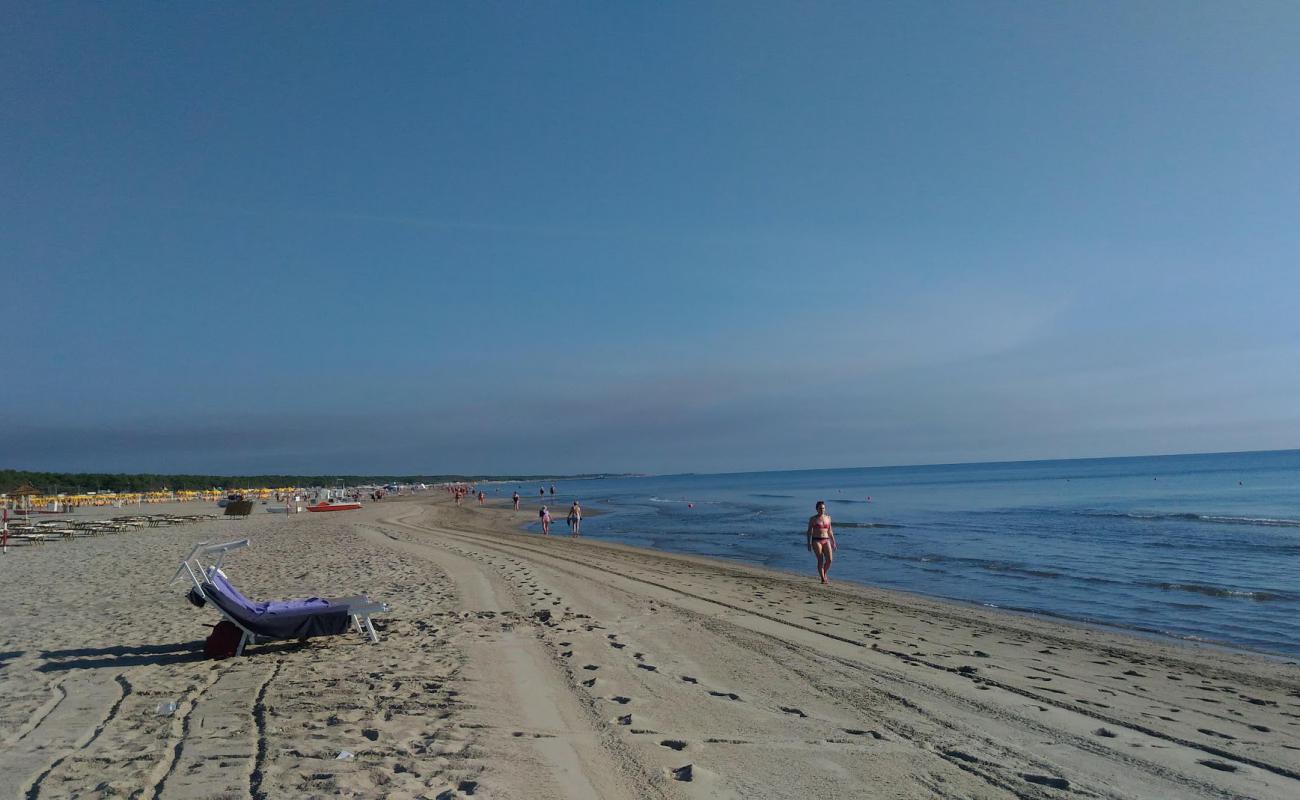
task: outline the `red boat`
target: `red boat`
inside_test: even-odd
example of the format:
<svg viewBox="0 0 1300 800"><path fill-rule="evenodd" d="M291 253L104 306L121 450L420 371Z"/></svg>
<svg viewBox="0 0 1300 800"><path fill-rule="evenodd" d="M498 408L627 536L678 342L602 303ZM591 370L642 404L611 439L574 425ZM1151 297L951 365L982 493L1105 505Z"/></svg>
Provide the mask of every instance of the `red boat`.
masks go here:
<svg viewBox="0 0 1300 800"><path fill-rule="evenodd" d="M334 511L357 510L363 508L360 502L336 499L328 499L319 502L313 505L306 506L306 510L310 512L325 512Z"/></svg>

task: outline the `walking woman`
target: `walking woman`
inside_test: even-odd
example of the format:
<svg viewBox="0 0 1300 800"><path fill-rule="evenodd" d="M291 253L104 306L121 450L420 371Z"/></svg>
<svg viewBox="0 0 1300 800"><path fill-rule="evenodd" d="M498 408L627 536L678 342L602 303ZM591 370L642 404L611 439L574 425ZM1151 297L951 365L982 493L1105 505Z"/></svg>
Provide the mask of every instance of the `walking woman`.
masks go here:
<svg viewBox="0 0 1300 800"><path fill-rule="evenodd" d="M582 510L577 500L575 500L568 512L567 520L570 528L571 536L576 536L580 535L580 528L582 516Z"/></svg>
<svg viewBox="0 0 1300 800"><path fill-rule="evenodd" d="M547 508L544 504L539 511L539 517L541 521L543 535L549 535L552 518Z"/></svg>
<svg viewBox="0 0 1300 800"><path fill-rule="evenodd" d="M836 548L836 543L832 527L832 519L825 513L826 506L824 501L817 501L816 506L816 514L810 517L806 533L808 550L816 555L817 563L817 571L822 584L829 583L827 574L831 565L833 552Z"/></svg>

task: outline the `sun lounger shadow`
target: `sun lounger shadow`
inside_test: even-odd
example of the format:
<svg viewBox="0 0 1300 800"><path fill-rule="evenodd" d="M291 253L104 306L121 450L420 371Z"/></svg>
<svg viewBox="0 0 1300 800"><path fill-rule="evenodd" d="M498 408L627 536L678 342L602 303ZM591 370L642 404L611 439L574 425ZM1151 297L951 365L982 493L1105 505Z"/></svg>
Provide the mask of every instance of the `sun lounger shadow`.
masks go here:
<svg viewBox="0 0 1300 800"><path fill-rule="evenodd" d="M46 650L41 652L41 657L45 659L86 658L137 655L161 655L193 651L198 646L191 642L166 644L119 645L107 647L93 648L88 647L56 650Z"/></svg>
<svg viewBox="0 0 1300 800"><path fill-rule="evenodd" d="M86 669L121 668L149 665L163 665L204 660L204 654L201 645L189 642L152 648L115 647L61 651L51 651L41 654L46 658L53 658L59 660L46 661L35 668L37 672L57 672Z"/></svg>

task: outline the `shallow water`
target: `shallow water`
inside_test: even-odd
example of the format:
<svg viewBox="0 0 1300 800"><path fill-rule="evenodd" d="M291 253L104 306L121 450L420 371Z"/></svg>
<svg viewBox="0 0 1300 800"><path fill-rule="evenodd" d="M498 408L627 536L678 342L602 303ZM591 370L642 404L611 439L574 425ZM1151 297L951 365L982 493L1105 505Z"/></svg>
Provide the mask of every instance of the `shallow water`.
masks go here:
<svg viewBox="0 0 1300 800"><path fill-rule="evenodd" d="M1300 610L1300 450L1253 453L910 467L643 477L557 482L555 531L565 533L564 512L572 498L615 512L583 521L585 536L653 548L725 558L814 575L814 562L804 545L803 531L816 499L827 500L839 546L831 578L1157 633L1291 655L1300 654L1300 636L1295 621ZM525 501L537 486L519 485Z"/></svg>

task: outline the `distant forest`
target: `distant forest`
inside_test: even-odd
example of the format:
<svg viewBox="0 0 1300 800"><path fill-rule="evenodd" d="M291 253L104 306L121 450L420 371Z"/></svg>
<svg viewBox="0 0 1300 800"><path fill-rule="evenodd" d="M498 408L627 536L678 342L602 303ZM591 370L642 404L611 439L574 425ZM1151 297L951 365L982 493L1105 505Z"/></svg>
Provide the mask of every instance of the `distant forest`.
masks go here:
<svg viewBox="0 0 1300 800"><path fill-rule="evenodd" d="M38 472L0 469L0 494L27 483L48 494L98 492L136 492L165 490L202 490L216 488L237 488L307 486L333 486L340 480L351 486L362 484L471 482L487 480L527 482L608 477L604 475L548 476L429 475L224 475L187 475L80 473Z"/></svg>

